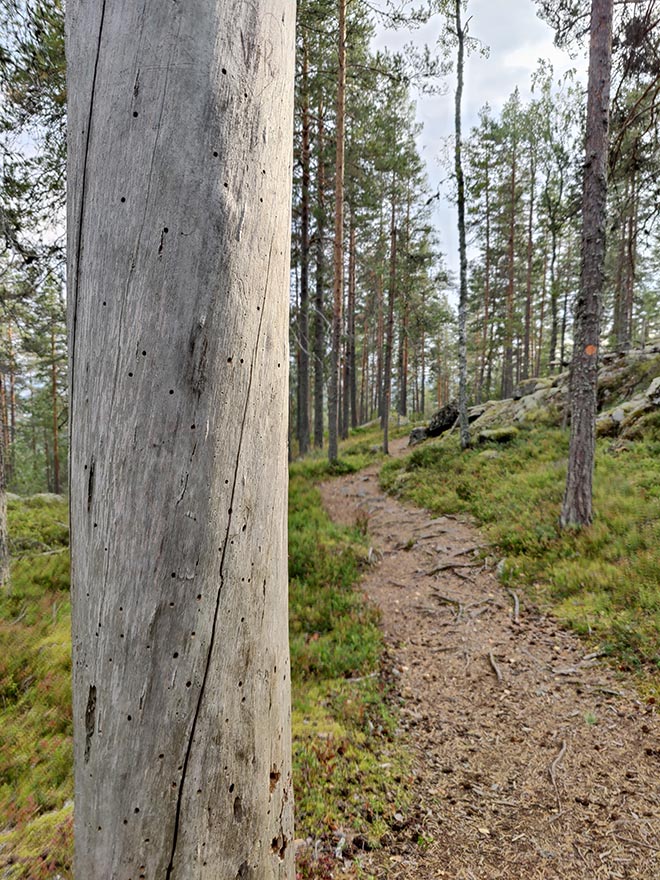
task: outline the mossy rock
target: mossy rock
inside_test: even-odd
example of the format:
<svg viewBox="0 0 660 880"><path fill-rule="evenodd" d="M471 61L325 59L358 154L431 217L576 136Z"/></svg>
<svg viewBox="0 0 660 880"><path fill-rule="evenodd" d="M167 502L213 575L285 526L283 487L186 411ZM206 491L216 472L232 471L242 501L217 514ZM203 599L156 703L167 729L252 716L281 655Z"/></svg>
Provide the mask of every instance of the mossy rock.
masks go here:
<svg viewBox="0 0 660 880"><path fill-rule="evenodd" d="M519 435L519 429L513 426L499 428L485 429L479 432L477 436L477 443L482 444L490 442L500 444L504 444L514 441Z"/></svg>

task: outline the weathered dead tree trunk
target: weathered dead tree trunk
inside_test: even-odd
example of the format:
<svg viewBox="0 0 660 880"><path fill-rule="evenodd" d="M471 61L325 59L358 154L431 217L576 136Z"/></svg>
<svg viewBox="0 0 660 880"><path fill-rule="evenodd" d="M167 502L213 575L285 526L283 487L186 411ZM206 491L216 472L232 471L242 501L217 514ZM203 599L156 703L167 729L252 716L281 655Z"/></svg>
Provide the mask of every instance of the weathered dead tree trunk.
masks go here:
<svg viewBox="0 0 660 880"><path fill-rule="evenodd" d="M172 3L146 8L127 0L67 3L69 126L68 222L71 427L71 482L76 877L80 880L290 880L293 876L286 540L288 304L295 7L289 0Z"/></svg>

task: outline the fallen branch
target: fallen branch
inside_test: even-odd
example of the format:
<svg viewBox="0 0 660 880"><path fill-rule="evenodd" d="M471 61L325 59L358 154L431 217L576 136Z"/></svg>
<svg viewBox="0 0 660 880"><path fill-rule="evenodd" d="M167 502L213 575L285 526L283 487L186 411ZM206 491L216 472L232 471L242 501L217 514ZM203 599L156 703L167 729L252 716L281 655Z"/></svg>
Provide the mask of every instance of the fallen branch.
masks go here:
<svg viewBox="0 0 660 880"><path fill-rule="evenodd" d="M456 616L455 620L458 621L461 617L464 609L462 603L458 600L443 595L434 590L433 593L435 599L441 604L445 604L450 605L456 608Z"/></svg>
<svg viewBox="0 0 660 880"><path fill-rule="evenodd" d="M420 570L418 573L428 576L432 576L443 571L461 568L475 568L480 566L481 562L465 563L449 561L447 562L441 563L433 569L429 571Z"/></svg>
<svg viewBox="0 0 660 880"><path fill-rule="evenodd" d="M618 841L632 845L641 847L656 852L660 852L660 848L644 842L619 836L617 835L613 835Z"/></svg>
<svg viewBox="0 0 660 880"><path fill-rule="evenodd" d="M442 529L436 532L428 533L419 535L417 540L422 540L433 539L437 538L442 537L447 534L448 530L446 529ZM413 532L419 531L421 529L415 528Z"/></svg>
<svg viewBox="0 0 660 880"><path fill-rule="evenodd" d="M513 600L514 606L513 604L512 620L515 624L519 624L520 605L519 598L515 591L511 590L507 590L507 591Z"/></svg>
<svg viewBox="0 0 660 880"><path fill-rule="evenodd" d="M492 651L488 653L488 658L491 666L497 677L498 682L501 684L503 683L503 676L501 671L495 659Z"/></svg>
<svg viewBox="0 0 660 880"><path fill-rule="evenodd" d="M473 544L462 548L458 548L449 554L448 554L451 559L465 555L466 555L476 550L482 549L487 545L479 544ZM442 552L439 549L438 552Z"/></svg>
<svg viewBox="0 0 660 880"><path fill-rule="evenodd" d="M27 613L28 608L27 604L22 610L18 616L18 617L11 621L10 620L10 625L15 625L21 622L25 617Z"/></svg>
<svg viewBox="0 0 660 880"><path fill-rule="evenodd" d="M374 672L364 676L345 679L346 683L357 683L378 677L380 672Z"/></svg>
<svg viewBox="0 0 660 880"><path fill-rule="evenodd" d="M558 806L559 812L561 812L561 804L557 781L556 774L562 762L567 750L567 744L564 739L559 753L550 766L548 772L554 788Z"/></svg>

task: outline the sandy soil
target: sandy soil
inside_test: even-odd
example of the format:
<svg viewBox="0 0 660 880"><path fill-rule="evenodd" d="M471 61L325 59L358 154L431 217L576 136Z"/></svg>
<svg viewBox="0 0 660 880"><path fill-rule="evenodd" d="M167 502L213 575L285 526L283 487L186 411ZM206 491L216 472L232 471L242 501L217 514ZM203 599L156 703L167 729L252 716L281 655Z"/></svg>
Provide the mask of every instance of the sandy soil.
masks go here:
<svg viewBox="0 0 660 880"><path fill-rule="evenodd" d="M364 578L363 588L381 610L390 670L404 700L402 719L414 757L416 776L414 805L378 851L366 855L363 862L366 872L389 880L450 878L454 880L531 880L623 878L660 879L660 738L656 710L635 692L634 684L589 652L580 640L501 585L494 572L484 566L485 543L477 528L462 518L430 516L423 510L404 505L380 491L376 465L362 472L328 482L322 488L324 502L334 519L346 523L367 521L376 561ZM405 440L393 444L395 454L405 454Z"/></svg>

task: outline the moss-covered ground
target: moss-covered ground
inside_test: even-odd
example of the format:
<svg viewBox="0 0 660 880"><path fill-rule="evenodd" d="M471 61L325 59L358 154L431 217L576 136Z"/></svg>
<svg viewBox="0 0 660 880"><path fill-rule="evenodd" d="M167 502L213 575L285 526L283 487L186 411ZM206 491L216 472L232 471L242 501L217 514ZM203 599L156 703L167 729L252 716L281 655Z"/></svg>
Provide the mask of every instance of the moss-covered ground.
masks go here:
<svg viewBox="0 0 660 880"><path fill-rule="evenodd" d="M343 449L341 463L332 469L321 455L292 465L290 485L290 601L293 686L294 764L297 837L330 840L336 832L349 829L361 835L368 845L377 846L393 810L405 803L406 767L388 697L378 677L368 677L379 668L382 646L377 614L356 587L367 551L360 531L333 526L323 509L315 483L332 475L359 469L375 458L375 435L359 433ZM49 497L34 497L9 504L10 529L14 557L11 588L0 594L0 875L6 880L67 880L71 877L72 811L71 685L68 532L66 503ZM323 860L302 864L300 877L322 876Z"/></svg>

